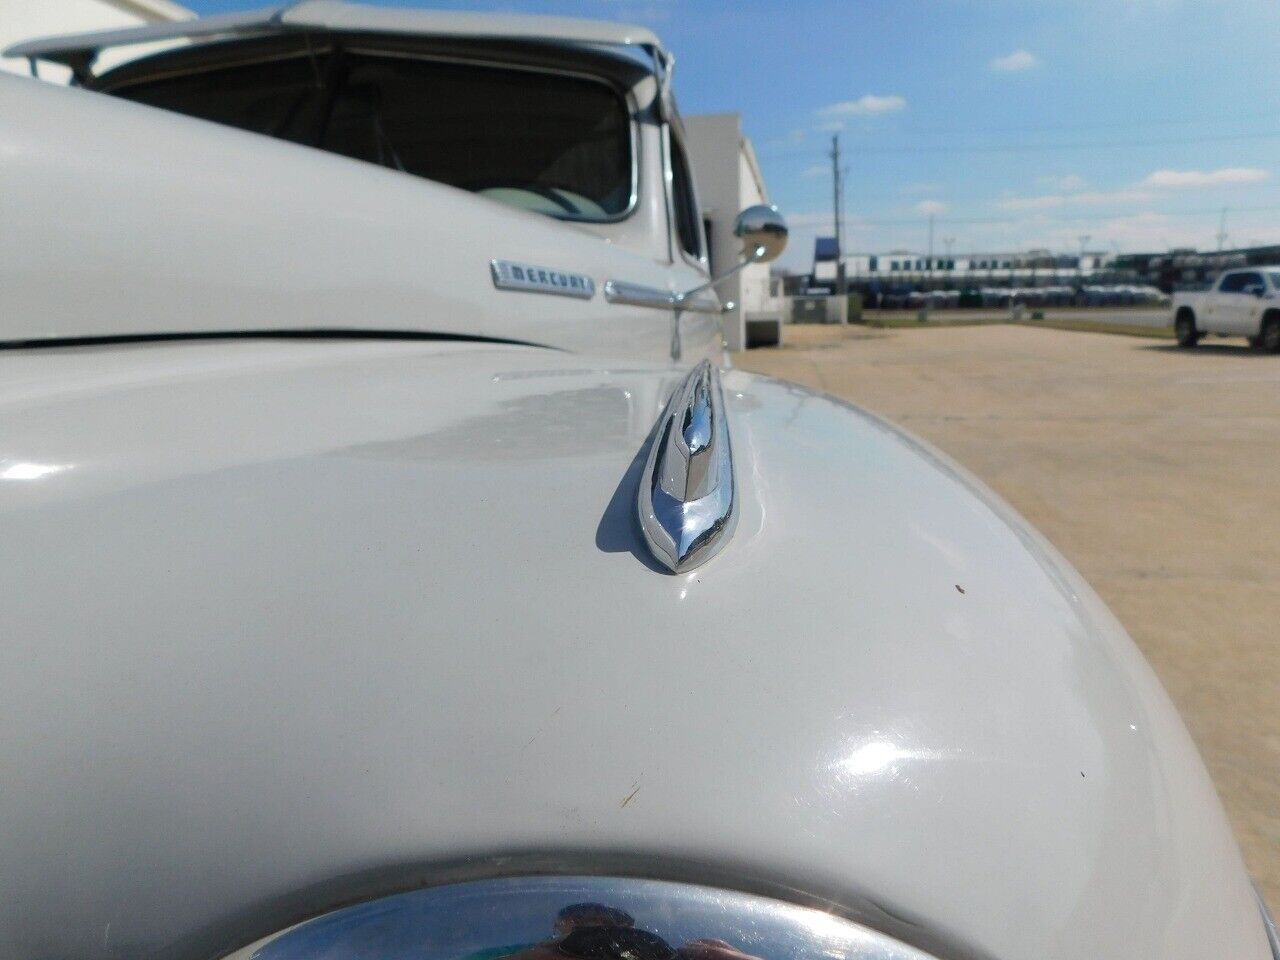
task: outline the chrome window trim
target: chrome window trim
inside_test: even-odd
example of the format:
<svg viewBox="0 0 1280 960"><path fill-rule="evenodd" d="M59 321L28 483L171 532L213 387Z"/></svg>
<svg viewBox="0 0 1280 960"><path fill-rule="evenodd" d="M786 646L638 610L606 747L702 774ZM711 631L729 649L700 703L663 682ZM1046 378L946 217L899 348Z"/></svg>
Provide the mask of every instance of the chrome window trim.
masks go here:
<svg viewBox="0 0 1280 960"><path fill-rule="evenodd" d="M682 136L675 132L670 120L661 123L662 135L661 141L662 151L663 175L668 223L669 252L673 263L677 254L689 265L709 276L710 272L708 244L703 225L703 220L691 166L688 162L688 151ZM677 137L685 154L695 209L695 225L702 254L695 257L683 248L679 240L674 193L674 169L671 150L672 136Z"/></svg>
<svg viewBox="0 0 1280 960"><path fill-rule="evenodd" d="M262 54L231 57L226 60L148 74L144 77L112 83L108 82L91 87L94 91L112 95L116 91L157 81L277 61L305 58L330 53L337 45L349 51L366 55L485 67L572 78L592 82L606 87L620 98L628 115L628 146L630 161L630 191L625 208L620 212L602 217L583 217L570 214L546 213L541 214L559 221L600 225L620 223L631 218L639 207L639 188L642 172L639 135L640 113L633 88L626 88L598 75L564 68L554 68L482 58L433 54L366 46L367 40L348 44L330 40L324 44L300 50L272 55ZM442 182L414 174L407 174L434 184ZM130 68L145 58L122 65ZM277 34L265 34L264 38L274 38Z"/></svg>
<svg viewBox="0 0 1280 960"><path fill-rule="evenodd" d="M477 880L423 887L359 902L326 912L220 956L225 960L370 960L454 960L485 957L530 960L591 956L604 960L632 956L663 960L870 960L934 960L938 957L839 913L730 889L632 877L556 875L541 874Z"/></svg>

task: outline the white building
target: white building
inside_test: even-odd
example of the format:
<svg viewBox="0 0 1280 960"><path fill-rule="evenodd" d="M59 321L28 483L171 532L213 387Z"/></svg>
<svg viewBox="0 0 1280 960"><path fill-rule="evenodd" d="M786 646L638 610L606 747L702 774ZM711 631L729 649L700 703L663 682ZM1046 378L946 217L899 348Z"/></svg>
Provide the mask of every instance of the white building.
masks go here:
<svg viewBox="0 0 1280 960"><path fill-rule="evenodd" d="M971 286L992 285L1046 285L1088 278L1113 269L1114 256L1104 251L1084 251L1083 255L1056 255L1047 250L951 254L941 255L901 249L875 254L861 253L844 256L849 284L865 285L877 280L881 286L918 284ZM835 260L827 254L832 247L820 238L815 247L814 282L828 285L834 283L837 275Z"/></svg>
<svg viewBox="0 0 1280 960"><path fill-rule="evenodd" d="M770 201L751 142L742 132L740 115L736 113L716 113L684 117L688 151L694 172L708 240L712 275L729 270L740 259L741 243L733 234L734 219L743 208ZM724 315L726 340L730 350L741 350L750 343L776 341L781 329L782 311L779 283L771 277L768 264L753 264L717 287L721 300L736 302L736 309ZM755 330L764 327L774 331L773 335L748 334L748 324Z"/></svg>
<svg viewBox="0 0 1280 960"><path fill-rule="evenodd" d="M135 27L158 22L189 19L195 16L193 12L169 0L0 0L0 51L22 41L64 34ZM65 83L71 72L59 65L44 63L39 65L39 75L44 79ZM29 76L31 68L25 59L0 57L0 69ZM126 49L104 57L104 66L114 63L112 56L121 61L144 51L139 47Z"/></svg>

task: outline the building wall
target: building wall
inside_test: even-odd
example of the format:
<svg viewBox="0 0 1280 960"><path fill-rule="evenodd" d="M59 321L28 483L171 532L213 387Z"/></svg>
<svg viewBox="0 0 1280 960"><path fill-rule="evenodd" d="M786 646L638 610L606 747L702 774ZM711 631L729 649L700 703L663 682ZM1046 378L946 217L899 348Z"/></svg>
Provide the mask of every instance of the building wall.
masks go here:
<svg viewBox="0 0 1280 960"><path fill-rule="evenodd" d="M765 313L781 308L770 293L770 265L763 263L748 265L740 274L738 300L743 316ZM768 203L768 198L761 184L757 182L756 174L748 154L749 143L744 140L744 147L739 152L739 184L738 209L733 212L734 219L741 209L754 205ZM736 237L732 235L733 219L726 225L730 240L735 247L735 254L740 254L741 246Z"/></svg>
<svg viewBox="0 0 1280 960"><path fill-rule="evenodd" d="M184 7L166 0L0 0L0 50L22 41L63 34L134 27L157 22L192 18L194 14ZM66 83L70 71L55 64L40 64L41 78ZM30 67L25 59L0 57L0 69L25 75L30 75ZM104 55L104 65L136 55L135 50Z"/></svg>
<svg viewBox="0 0 1280 960"><path fill-rule="evenodd" d="M742 133L740 117L737 113L691 115L684 119L688 150L705 222L708 226L708 243L712 273L716 275L731 269L741 258L741 243L733 234L734 221L741 210L750 205L768 202L767 191L761 179L750 142ZM768 264L753 264L716 287L722 301L734 301L736 308L723 316L726 343L732 351L745 347L745 321L747 314L781 314L781 302L771 294Z"/></svg>

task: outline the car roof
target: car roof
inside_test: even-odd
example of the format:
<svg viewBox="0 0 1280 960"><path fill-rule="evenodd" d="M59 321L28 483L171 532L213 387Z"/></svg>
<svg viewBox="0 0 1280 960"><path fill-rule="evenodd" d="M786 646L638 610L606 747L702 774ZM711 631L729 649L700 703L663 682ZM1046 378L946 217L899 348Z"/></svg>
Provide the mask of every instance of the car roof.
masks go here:
<svg viewBox="0 0 1280 960"><path fill-rule="evenodd" d="M614 22L577 18L502 13L498 14L381 7L330 0L301 0L295 3L249 11L123 29L49 37L21 42L6 49L3 55L59 62L83 73L103 49L172 40L216 40L283 33L321 31L385 33L411 36L544 41L638 47L664 59L668 57L656 35L647 28Z"/></svg>

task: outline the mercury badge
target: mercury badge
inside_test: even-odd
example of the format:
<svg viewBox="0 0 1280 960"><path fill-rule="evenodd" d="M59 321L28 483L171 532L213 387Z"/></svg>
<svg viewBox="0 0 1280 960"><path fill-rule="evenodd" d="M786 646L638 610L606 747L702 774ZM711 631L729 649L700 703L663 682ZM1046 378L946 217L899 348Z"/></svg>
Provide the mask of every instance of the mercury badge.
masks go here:
<svg viewBox="0 0 1280 960"><path fill-rule="evenodd" d="M583 274L563 271L542 266L495 259L490 261L490 267L495 287L499 289L552 294L588 300L594 296L595 284L591 277Z"/></svg>

